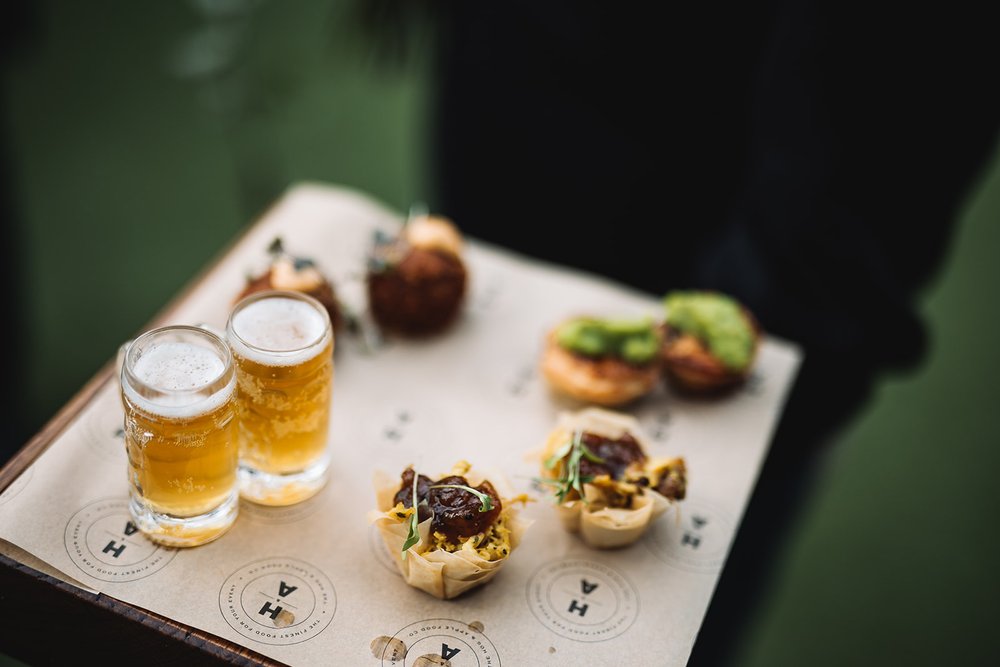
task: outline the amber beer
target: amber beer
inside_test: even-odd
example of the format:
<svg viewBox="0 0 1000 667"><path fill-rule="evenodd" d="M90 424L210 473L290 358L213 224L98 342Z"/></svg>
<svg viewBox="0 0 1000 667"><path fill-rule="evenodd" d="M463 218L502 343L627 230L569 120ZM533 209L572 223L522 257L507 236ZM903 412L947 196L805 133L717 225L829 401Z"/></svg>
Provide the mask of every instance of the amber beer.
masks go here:
<svg viewBox="0 0 1000 667"><path fill-rule="evenodd" d="M324 485L329 464L328 436L333 374L333 335L327 311L318 301L301 293L270 291L251 295L237 304L229 320L226 335L233 351L237 372L237 395L240 408L239 433L241 494L249 500L266 505L289 505L310 497Z"/></svg>
<svg viewBox="0 0 1000 667"><path fill-rule="evenodd" d="M193 546L213 540L223 534L235 520L238 510L238 443L235 369L230 351L224 340L200 328L176 326L153 330L132 341L125 350L121 373L125 441L129 463L130 511L137 526L154 541L171 546Z"/></svg>

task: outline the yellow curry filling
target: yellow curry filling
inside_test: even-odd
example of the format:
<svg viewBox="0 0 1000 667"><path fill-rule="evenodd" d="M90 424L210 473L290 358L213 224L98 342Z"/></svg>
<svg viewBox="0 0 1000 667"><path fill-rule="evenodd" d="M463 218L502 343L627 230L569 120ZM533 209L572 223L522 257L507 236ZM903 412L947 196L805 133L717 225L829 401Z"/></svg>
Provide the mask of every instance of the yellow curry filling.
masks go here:
<svg viewBox="0 0 1000 667"><path fill-rule="evenodd" d="M430 534L427 551L443 550L449 552L463 551L476 553L482 559L492 561L504 558L511 553L511 541L510 513L507 507L503 508L497 520L484 532L469 536L462 536L458 538L458 544L449 541L446 535L436 530ZM401 523L405 522L412 513L414 508L404 507L402 503L398 503L385 515Z"/></svg>
<svg viewBox="0 0 1000 667"><path fill-rule="evenodd" d="M643 495L646 488L655 489L670 500L683 500L686 477L684 459L678 458L647 461L640 464L632 464L626 470L623 479L619 480L613 478L608 474L597 475L587 482L599 492L596 497L589 497L589 511L598 511L607 507L632 509L634 496ZM573 494L575 499L579 499L579 494Z"/></svg>

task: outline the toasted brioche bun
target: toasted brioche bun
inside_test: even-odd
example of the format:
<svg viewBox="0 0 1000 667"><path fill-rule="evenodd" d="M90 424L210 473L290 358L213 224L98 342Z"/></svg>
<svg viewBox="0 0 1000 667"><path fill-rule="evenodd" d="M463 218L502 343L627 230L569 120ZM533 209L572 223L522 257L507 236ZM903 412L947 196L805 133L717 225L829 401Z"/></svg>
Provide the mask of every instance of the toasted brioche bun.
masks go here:
<svg viewBox="0 0 1000 667"><path fill-rule="evenodd" d="M427 250L436 250L450 254L458 259L462 257L463 239L461 234L453 223L445 217L428 215L413 219L404 227L404 235L407 241L412 247Z"/></svg>
<svg viewBox="0 0 1000 667"><path fill-rule="evenodd" d="M664 343L662 347L661 358L665 374L669 382L676 388L686 393L707 395L729 391L742 384L752 371L759 347L762 332L759 323L749 310L743 307L743 312L749 321L754 333L754 343L750 361L745 368L739 371L732 370L723 365L711 352L705 343L695 336L681 332L664 324Z"/></svg>
<svg viewBox="0 0 1000 667"><path fill-rule="evenodd" d="M591 359L565 349L557 342L556 335L557 328L548 333L540 365L543 375L553 388L564 394L584 402L610 407L622 405L635 400L653 390L661 376L659 364L654 362L641 366L632 365L622 360L613 358Z"/></svg>

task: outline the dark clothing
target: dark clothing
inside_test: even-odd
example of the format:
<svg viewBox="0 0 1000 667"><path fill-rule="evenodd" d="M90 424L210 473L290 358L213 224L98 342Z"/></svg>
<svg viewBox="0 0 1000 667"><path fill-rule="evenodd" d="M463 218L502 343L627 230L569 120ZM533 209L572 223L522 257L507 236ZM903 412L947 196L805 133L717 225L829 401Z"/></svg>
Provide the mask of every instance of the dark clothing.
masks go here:
<svg viewBox="0 0 1000 667"><path fill-rule="evenodd" d="M715 288L738 297L753 310L767 331L802 344L805 360L693 655L691 664L728 664L726 653L766 581L767 569L802 499L803 482L821 445L864 404L874 379L888 369L914 367L924 355L927 337L915 301L944 258L959 207L993 150L1000 116L1000 98L990 93L996 41L984 16L962 16L960 8L906 6L906 16L873 3L853 7L837 2L741 3L662 7L569 1L451 4L444 18L435 143L439 200L432 203L467 233L532 255L596 272L660 295L674 288Z"/></svg>
<svg viewBox="0 0 1000 667"><path fill-rule="evenodd" d="M552 2L493 5L456 3L446 25L436 119L438 207L470 234L544 258L598 272L655 293L686 286L722 288L749 303L769 330L826 353L863 358L860 365L877 369L916 362L923 348L923 330L913 313L914 294L933 275L945 253L956 208L993 148L1000 108L988 91L989 39L976 39L986 21L959 23L938 12L900 17L887 10L858 12L840 3L794 2L752 7L671 9L665 18L607 3Z"/></svg>

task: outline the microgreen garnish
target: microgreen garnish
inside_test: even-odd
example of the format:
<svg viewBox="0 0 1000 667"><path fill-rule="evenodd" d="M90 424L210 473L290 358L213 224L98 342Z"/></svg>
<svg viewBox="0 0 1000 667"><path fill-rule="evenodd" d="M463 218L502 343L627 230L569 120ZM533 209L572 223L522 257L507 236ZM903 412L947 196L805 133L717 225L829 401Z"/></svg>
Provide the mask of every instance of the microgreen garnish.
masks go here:
<svg viewBox="0 0 1000 667"><path fill-rule="evenodd" d="M580 462L584 457L595 463L604 463L603 459L592 453L582 441L582 432L578 430L574 433L571 441L561 446L544 464L547 470L552 470L563 459L568 455L568 459L563 467L561 476L557 479L537 479L538 482L551 485L555 487L554 495L558 503L563 503L571 491L576 490L582 500L586 501L581 484L592 481L592 477L580 474Z"/></svg>
<svg viewBox="0 0 1000 667"><path fill-rule="evenodd" d="M405 541L402 546L402 556L405 560L409 548L416 544L420 540L418 529L419 520L418 517L418 503L417 484L419 476L414 470L412 489L412 513L409 518L408 533Z"/></svg>
<svg viewBox="0 0 1000 667"><path fill-rule="evenodd" d="M301 271L305 269L315 267L315 261L309 258L296 257L293 261L293 266L296 271Z"/></svg>
<svg viewBox="0 0 1000 667"><path fill-rule="evenodd" d="M282 255L284 251L283 247L283 243L280 236L275 238L269 246L267 250L269 254L276 256Z"/></svg>
<svg viewBox="0 0 1000 667"><path fill-rule="evenodd" d="M558 463L558 462L568 454L573 445L573 441L571 441L566 443L557 450L544 464L545 468L548 470L552 470Z"/></svg>
<svg viewBox="0 0 1000 667"><path fill-rule="evenodd" d="M451 484L446 484L442 485L434 485L429 488L456 488L464 490L476 496L482 504L478 512L486 512L493 509L493 504L492 497L471 487L465 485Z"/></svg>
<svg viewBox="0 0 1000 667"><path fill-rule="evenodd" d="M368 270L374 273L381 273L391 268L399 259L393 250L396 245L396 238L377 228L373 234L373 242L371 251L368 257Z"/></svg>
<svg viewBox="0 0 1000 667"><path fill-rule="evenodd" d="M429 212L429 209L426 203L421 201L416 201L411 204L406 220L404 222L404 226L414 219L428 216Z"/></svg>

